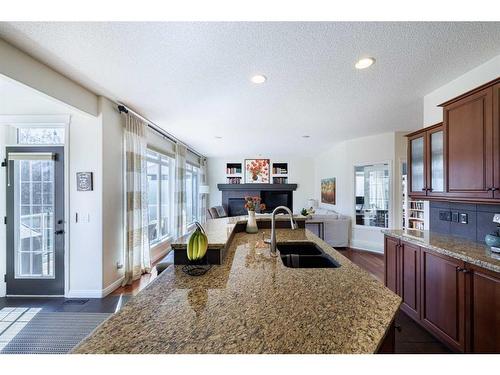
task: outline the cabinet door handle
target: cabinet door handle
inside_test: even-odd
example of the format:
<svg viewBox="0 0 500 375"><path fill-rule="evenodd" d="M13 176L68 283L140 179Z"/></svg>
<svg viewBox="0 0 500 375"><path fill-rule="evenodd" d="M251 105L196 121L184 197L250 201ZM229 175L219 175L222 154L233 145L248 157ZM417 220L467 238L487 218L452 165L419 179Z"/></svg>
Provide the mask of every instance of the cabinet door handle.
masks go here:
<svg viewBox="0 0 500 375"><path fill-rule="evenodd" d="M468 269L459 267L458 265L456 268L457 273L458 272L467 273L471 272Z"/></svg>
<svg viewBox="0 0 500 375"><path fill-rule="evenodd" d="M494 187L490 189L493 191L493 192L499 190L497 187Z"/></svg>
<svg viewBox="0 0 500 375"><path fill-rule="evenodd" d="M488 189L487 187L487 191L493 191L493 188L489 187Z"/></svg>
<svg viewBox="0 0 500 375"><path fill-rule="evenodd" d="M426 192L427 190L427 188L422 188L422 191Z"/></svg>
<svg viewBox="0 0 500 375"><path fill-rule="evenodd" d="M426 190L432 192L434 190L431 188L429 188Z"/></svg>

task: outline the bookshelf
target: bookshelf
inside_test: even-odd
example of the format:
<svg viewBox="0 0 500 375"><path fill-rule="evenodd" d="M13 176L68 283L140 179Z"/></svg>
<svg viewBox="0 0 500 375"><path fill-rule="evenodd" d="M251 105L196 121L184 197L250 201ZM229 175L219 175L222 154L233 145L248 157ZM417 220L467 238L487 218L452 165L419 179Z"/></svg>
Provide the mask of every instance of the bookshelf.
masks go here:
<svg viewBox="0 0 500 375"><path fill-rule="evenodd" d="M242 182L243 176L242 163L226 163L226 183L229 184L241 184Z"/></svg>
<svg viewBox="0 0 500 375"><path fill-rule="evenodd" d="M287 184L288 182L288 174L289 170L288 167L288 163L282 162L274 162L272 163L271 174L271 180L273 184Z"/></svg>
<svg viewBox="0 0 500 375"><path fill-rule="evenodd" d="M424 201L420 200L410 200L408 207L408 229L423 231L425 226L425 220Z"/></svg>

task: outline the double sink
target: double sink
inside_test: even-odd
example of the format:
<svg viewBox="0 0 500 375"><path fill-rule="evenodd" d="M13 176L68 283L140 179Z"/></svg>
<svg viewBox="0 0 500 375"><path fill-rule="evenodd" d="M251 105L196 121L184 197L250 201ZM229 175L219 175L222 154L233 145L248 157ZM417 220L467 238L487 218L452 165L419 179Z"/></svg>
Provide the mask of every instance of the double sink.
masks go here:
<svg viewBox="0 0 500 375"><path fill-rule="evenodd" d="M276 247L280 254L281 260L286 267L293 268L336 268L340 267L340 264L313 242L285 242L283 243L278 243Z"/></svg>

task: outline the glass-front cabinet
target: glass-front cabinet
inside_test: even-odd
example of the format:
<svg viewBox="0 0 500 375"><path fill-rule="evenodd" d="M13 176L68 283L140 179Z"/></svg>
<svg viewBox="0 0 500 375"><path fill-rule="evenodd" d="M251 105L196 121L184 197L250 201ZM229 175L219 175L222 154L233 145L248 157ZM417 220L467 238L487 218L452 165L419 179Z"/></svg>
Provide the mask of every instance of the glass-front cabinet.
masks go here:
<svg viewBox="0 0 500 375"><path fill-rule="evenodd" d="M445 190L444 161L444 136L442 122L419 132L413 133L408 136L408 165L409 171L408 186L409 196L418 197L443 194Z"/></svg>

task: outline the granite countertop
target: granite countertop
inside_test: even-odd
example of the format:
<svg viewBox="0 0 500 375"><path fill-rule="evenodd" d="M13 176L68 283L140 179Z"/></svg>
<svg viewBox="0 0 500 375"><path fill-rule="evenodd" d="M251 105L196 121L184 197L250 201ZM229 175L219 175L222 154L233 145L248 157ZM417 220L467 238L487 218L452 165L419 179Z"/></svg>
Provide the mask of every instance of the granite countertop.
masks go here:
<svg viewBox="0 0 500 375"><path fill-rule="evenodd" d="M231 235L234 229L237 224L245 224L247 221L247 216L237 216L233 217L228 217L208 220L203 226L207 235L209 246L209 248L220 248L225 246L231 238ZM171 244L172 248L186 248L190 235L190 233L179 238L172 243ZM256 214L256 221L258 222L271 220L271 214ZM277 214L275 219L278 221L289 221L290 219L288 215ZM299 221L305 221L307 217L300 215L293 215L294 220Z"/></svg>
<svg viewBox="0 0 500 375"><path fill-rule="evenodd" d="M410 242L448 256L500 273L500 255L492 253L490 247L486 245L455 236L426 231L404 230L381 230L384 234Z"/></svg>
<svg viewBox="0 0 500 375"><path fill-rule="evenodd" d="M260 230L258 234L236 233L228 247L228 257L223 265L214 267L204 276L192 277L182 273L182 266L171 266L120 310L101 325L74 349L73 353L372 353L377 351L399 308L401 299L372 276L354 264L306 229L277 229L277 241L314 241L341 264L341 268L319 269L296 269L284 267L280 258L271 257L263 238L269 236L269 230Z"/></svg>

